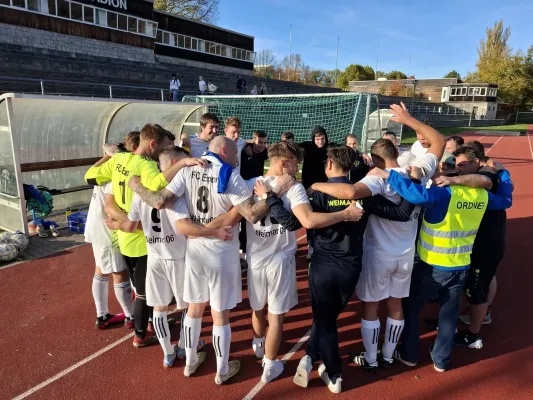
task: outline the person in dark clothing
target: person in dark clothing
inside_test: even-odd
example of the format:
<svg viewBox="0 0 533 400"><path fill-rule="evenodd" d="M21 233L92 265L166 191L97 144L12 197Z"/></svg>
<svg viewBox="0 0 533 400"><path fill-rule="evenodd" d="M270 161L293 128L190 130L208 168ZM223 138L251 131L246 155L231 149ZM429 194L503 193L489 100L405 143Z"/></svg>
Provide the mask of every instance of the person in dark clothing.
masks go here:
<svg viewBox="0 0 533 400"><path fill-rule="evenodd" d="M246 90L246 80L241 76L239 76L237 81L236 88L236 92L237 92L241 95L243 95Z"/></svg>
<svg viewBox="0 0 533 400"><path fill-rule="evenodd" d="M294 144L294 136L293 132L289 131L286 131L282 133L281 137L281 141L286 141L292 144Z"/></svg>
<svg viewBox="0 0 533 400"><path fill-rule="evenodd" d="M299 146L303 149L304 152L302 168L302 183L306 191L313 183L320 182L327 182L328 179L325 172L324 165L327 159L327 152L330 145L326 130L321 126L317 126L312 130L311 141L302 142ZM307 258L310 259L313 249L313 242L312 231L307 230L308 252Z"/></svg>
<svg viewBox="0 0 533 400"><path fill-rule="evenodd" d="M405 221L409 219L413 206L406 202L397 205L380 196L364 199L363 206L366 212L358 223L343 222L315 231L315 250L312 257L309 278L313 315L313 324L310 338L307 344L306 355L300 362L294 381L298 386L307 387L313 363L319 360L324 361L319 368L320 376L332 392L337 393L341 391L341 361L339 353L336 320L347 304L353 294L361 269L363 237L369 214L374 212L383 217ZM347 145L329 149L325 169L330 182L350 183L347 176L355 159L355 153ZM272 214L283 227L290 230L300 229L301 225L293 214L284 207L282 202L275 196L268 196L267 203ZM349 200L338 199L323 193L316 193L311 201L313 211L329 213L342 210L353 202Z"/></svg>
<svg viewBox="0 0 533 400"><path fill-rule="evenodd" d="M345 138L345 145L353 149L356 153L356 157L353 165L349 173L348 177L351 182L355 184L365 177L369 170L369 167L361 152L358 149L358 141L356 136L352 134L348 134Z"/></svg>
<svg viewBox="0 0 533 400"><path fill-rule="evenodd" d="M245 180L253 179L264 174L264 166L265 162L268 158L267 145L267 133L261 130L258 130L253 133L253 143L246 144L243 149L241 155L241 166L240 170L242 178ZM240 223L239 239L241 252L245 255L247 242L246 237L246 220L243 218ZM245 262L241 262L242 268L245 266Z"/></svg>

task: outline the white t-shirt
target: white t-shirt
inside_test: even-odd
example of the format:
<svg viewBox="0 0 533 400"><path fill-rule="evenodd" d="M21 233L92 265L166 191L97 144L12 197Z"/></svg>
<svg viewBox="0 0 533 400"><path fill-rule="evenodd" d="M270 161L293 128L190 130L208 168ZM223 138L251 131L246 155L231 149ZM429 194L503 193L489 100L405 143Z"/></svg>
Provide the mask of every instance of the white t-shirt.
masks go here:
<svg viewBox="0 0 533 400"><path fill-rule="evenodd" d="M418 219L421 209L417 205L412 212L408 222L393 221L378 217L375 215L369 215L368 223L364 238L364 253L372 257L385 261L396 260L400 258L407 258L414 257L415 246L415 242L418 226ZM378 195L383 195L384 197L397 204L401 203L401 197L393 190L389 184L382 179L374 176L367 176L359 182L368 187L371 191L373 196ZM435 155L428 153L419 160L419 165L424 171L425 175L421 180L424 186L434 173L439 161ZM403 176L408 177L407 169L403 168L392 168L386 170L395 170Z"/></svg>
<svg viewBox="0 0 533 400"><path fill-rule="evenodd" d="M116 231L109 230L105 224L106 214L104 210L105 204L105 189L112 186L110 182L103 186L95 186L93 190L91 201L89 207L84 234L86 242L102 246L107 246L112 244L116 247L118 247L118 243L116 235Z"/></svg>
<svg viewBox="0 0 533 400"><path fill-rule="evenodd" d="M203 91L204 93L207 87L206 82L204 80L200 80L199 83L199 91L203 93Z"/></svg>
<svg viewBox="0 0 533 400"><path fill-rule="evenodd" d="M225 193L217 193L219 172L221 164L216 158L209 156L202 156L211 163L205 168L197 166L181 169L166 188L179 197L184 196L191 220L196 223L206 224L222 214L226 213L234 206L239 204L252 197L252 193L248 188L242 177L233 170ZM232 241L224 241L213 238L200 238L188 240L187 251L191 256L216 265L232 259L238 256L238 224L230 229L233 236Z"/></svg>
<svg viewBox="0 0 533 400"><path fill-rule="evenodd" d="M240 173L241 155L243 149L246 143L246 141L240 137L239 137L236 143L238 148L238 154L237 152L238 158L238 164L235 169L235 170L239 175Z"/></svg>
<svg viewBox="0 0 533 400"><path fill-rule="evenodd" d="M179 80L177 79L171 79L170 82L170 90L179 90L179 89L181 85Z"/></svg>
<svg viewBox="0 0 533 400"><path fill-rule="evenodd" d="M413 143L410 150L402 153L398 158L398 163L400 167L405 168L412 165L415 165L418 160L428 152L428 148L424 148L418 140Z"/></svg>
<svg viewBox="0 0 533 400"><path fill-rule="evenodd" d="M274 255L281 253L286 253L294 256L297 249L297 245L296 232L289 231L282 227L273 216L270 212L268 215L253 225L249 222L246 223L247 235L247 244L246 255L251 269L260 269L266 267ZM299 183L295 183L288 191L281 196L281 199L285 208L290 212L295 207L302 204L309 204L309 200L303 185ZM275 181L276 177L269 176L267 177L259 177L246 181L247 186L252 192L256 181L259 180L268 183L271 187ZM259 200L256 196L256 201Z"/></svg>
<svg viewBox="0 0 533 400"><path fill-rule="evenodd" d="M158 210L149 206L147 203L143 202L139 195L135 192L131 205L128 217L131 221L141 221L147 244L148 253L150 257L161 259L179 259L185 257L186 247L186 238L177 231L175 221L182 219L189 218L188 210L183 199L178 199L172 209Z"/></svg>
<svg viewBox="0 0 533 400"><path fill-rule="evenodd" d="M211 141L207 142L202 139L197 135L194 135L190 137L191 146L190 151L190 156L194 158L197 158L202 156L208 149L210 142Z"/></svg>

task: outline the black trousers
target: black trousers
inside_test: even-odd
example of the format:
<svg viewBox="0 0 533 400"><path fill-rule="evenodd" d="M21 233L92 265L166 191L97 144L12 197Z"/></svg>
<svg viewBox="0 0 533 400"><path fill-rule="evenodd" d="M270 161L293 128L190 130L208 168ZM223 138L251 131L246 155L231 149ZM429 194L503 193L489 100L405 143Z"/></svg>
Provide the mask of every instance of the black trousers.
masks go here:
<svg viewBox="0 0 533 400"><path fill-rule="evenodd" d="M325 364L328 375L334 382L341 374L342 364L339 352L337 325L337 318L344 309L352 296L358 281L361 269L360 265L343 268L330 264L314 262L312 258L309 276L309 286L311 294L313 321L310 338L307 343L306 352L314 361L321 360Z"/></svg>
<svg viewBox="0 0 533 400"><path fill-rule="evenodd" d="M145 290L146 286L147 264L147 255L139 257L132 257L124 256L128 272L136 292L135 309L134 307L135 327L136 335L141 339L145 337L147 330L150 316L152 312L152 307L149 307L146 302L146 292Z"/></svg>
<svg viewBox="0 0 533 400"><path fill-rule="evenodd" d="M247 222L245 218L242 218L239 224L240 224L239 237L240 247L240 251L241 249L243 253L246 253L247 240L246 229L246 222Z"/></svg>

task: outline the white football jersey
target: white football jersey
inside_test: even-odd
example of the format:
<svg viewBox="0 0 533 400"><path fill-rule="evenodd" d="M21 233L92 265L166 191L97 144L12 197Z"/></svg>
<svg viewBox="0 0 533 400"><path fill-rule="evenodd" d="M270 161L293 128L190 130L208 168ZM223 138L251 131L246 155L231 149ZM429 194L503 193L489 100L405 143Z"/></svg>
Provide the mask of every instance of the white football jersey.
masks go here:
<svg viewBox="0 0 533 400"><path fill-rule="evenodd" d="M103 186L95 186L93 190L91 201L89 207L84 234L86 242L91 243L96 245L107 246L111 244L115 247L118 247L118 241L116 231L112 230L109 230L105 224L106 215L104 210L105 204L105 188L112 185L109 183Z"/></svg>
<svg viewBox="0 0 533 400"><path fill-rule="evenodd" d="M210 143L203 140L197 135L194 135L190 137L191 146L190 149L190 155L191 157L196 158L201 157L207 150Z"/></svg>
<svg viewBox="0 0 533 400"><path fill-rule="evenodd" d="M296 232L289 231L282 227L270 212L268 215L253 225L248 221L246 225L247 232L247 245L246 254L251 269L260 269L266 267L274 255L282 252L296 254L297 246ZM281 196L281 199L285 208L290 212L295 207L302 204L309 204L309 200L303 185L299 183L295 183L288 191ZM269 176L267 177L260 177L251 179L245 182L252 191L256 181L260 180L267 183L272 187L277 177Z"/></svg>
<svg viewBox="0 0 533 400"><path fill-rule="evenodd" d="M209 156L202 156L210 162L207 168L196 166L181 169L166 188L179 197L184 196L191 220L196 223L207 224L220 215L228 212L232 207L241 203L250 198L252 194L241 176L233 170L225 193L217 193L218 185L218 178L221 164L216 158ZM187 250L191 256L207 260L212 263L219 264L232 259L238 252L239 241L238 236L238 224L230 229L233 236L232 241L224 241L212 238L200 238L188 240Z"/></svg>
<svg viewBox="0 0 533 400"><path fill-rule="evenodd" d="M127 217L132 221L141 221L142 227L146 238L148 253L151 257L162 259L179 259L185 257L186 247L186 237L178 232L176 226L176 221L182 219L189 218L189 216L185 202L179 198L172 209L158 210L149 206L147 203L143 202L139 195L135 192L131 205L130 211Z"/></svg>

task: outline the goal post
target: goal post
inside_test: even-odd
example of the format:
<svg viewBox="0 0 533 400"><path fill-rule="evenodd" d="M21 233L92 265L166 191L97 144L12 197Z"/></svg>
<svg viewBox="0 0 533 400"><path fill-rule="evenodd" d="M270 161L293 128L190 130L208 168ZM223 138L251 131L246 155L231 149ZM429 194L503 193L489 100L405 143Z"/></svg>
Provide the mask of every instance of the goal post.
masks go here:
<svg viewBox="0 0 533 400"><path fill-rule="evenodd" d="M323 126L328 133L330 143L344 144L344 137L350 133L356 135L363 149L365 134L363 130L367 129L369 115L378 110L378 94L351 92L349 93L316 94L278 95L241 95L225 96L221 95L187 96L183 97L184 102L208 103L208 110L216 115L221 121L221 130L226 118L233 116L238 117L242 122L242 136L246 139L251 138L254 130L263 130L267 132L271 143L280 140L282 132L291 131L295 136L295 141L299 143L305 141L311 140L311 133L314 127L318 125Z"/></svg>

